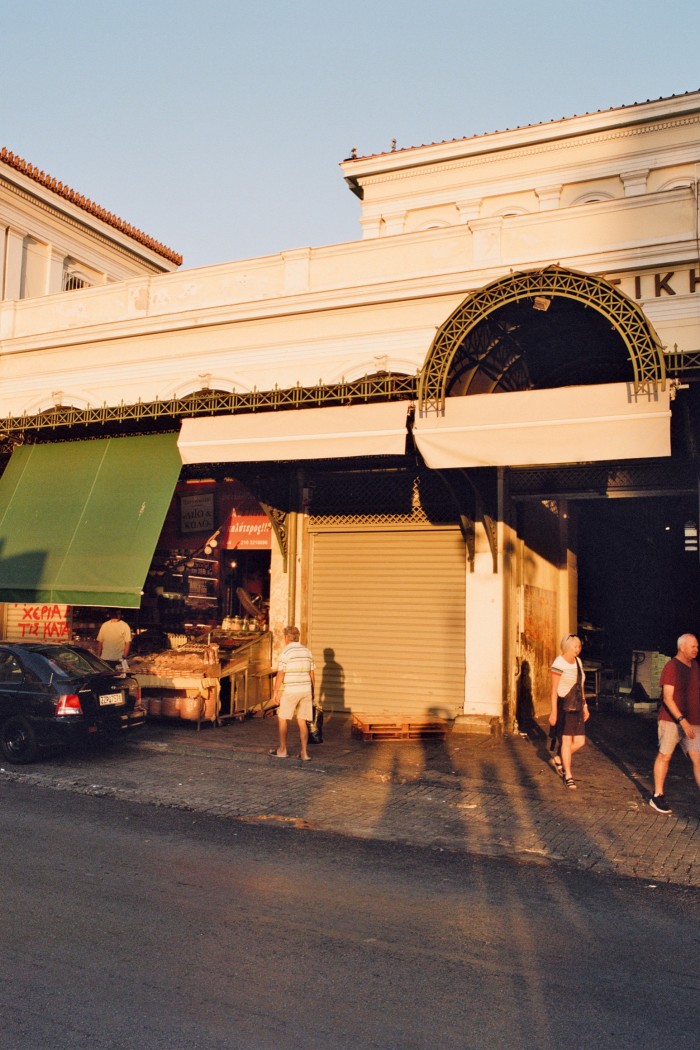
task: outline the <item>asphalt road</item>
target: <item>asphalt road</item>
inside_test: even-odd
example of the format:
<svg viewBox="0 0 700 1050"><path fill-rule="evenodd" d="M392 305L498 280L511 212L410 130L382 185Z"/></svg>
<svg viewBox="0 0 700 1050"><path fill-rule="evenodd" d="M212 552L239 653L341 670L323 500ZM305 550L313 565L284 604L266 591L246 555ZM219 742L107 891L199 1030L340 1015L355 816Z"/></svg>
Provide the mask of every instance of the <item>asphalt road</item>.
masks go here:
<svg viewBox="0 0 700 1050"><path fill-rule="evenodd" d="M338 1048L432 1048L612 1050L696 1047L700 944L697 891L420 848L346 840L283 825L243 822L5 783L0 783L2 929L0 1046L5 1050L131 1050Z"/></svg>

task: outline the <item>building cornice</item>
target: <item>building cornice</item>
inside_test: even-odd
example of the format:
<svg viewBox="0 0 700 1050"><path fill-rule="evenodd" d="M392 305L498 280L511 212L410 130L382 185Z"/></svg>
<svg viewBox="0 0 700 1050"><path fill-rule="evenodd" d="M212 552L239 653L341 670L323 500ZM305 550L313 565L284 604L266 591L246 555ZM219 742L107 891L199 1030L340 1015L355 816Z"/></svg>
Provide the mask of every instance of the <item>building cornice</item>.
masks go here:
<svg viewBox="0 0 700 1050"><path fill-rule="evenodd" d="M410 167L424 167L434 160L439 163L455 157L485 153L490 154L519 147L537 140L541 142L551 142L557 139L569 139L596 132L638 126L649 123L659 126L659 121L665 122L700 112L700 90L679 95L596 112L448 141L417 146L369 156L348 158L339 165L348 179L363 179L382 168L387 171Z"/></svg>
<svg viewBox="0 0 700 1050"><path fill-rule="evenodd" d="M554 141L540 142L532 145L520 144L498 147L485 147L469 156L460 157L453 160L442 160L436 157L434 161L419 163L361 177L361 186L375 186L415 178L417 170L424 176L451 171L460 171L498 162L506 162L514 159L549 154L569 149L586 147L592 144L640 136L684 126L700 125L700 113L650 124L641 124L591 133L570 134ZM629 165L630 159L625 158L624 163Z"/></svg>

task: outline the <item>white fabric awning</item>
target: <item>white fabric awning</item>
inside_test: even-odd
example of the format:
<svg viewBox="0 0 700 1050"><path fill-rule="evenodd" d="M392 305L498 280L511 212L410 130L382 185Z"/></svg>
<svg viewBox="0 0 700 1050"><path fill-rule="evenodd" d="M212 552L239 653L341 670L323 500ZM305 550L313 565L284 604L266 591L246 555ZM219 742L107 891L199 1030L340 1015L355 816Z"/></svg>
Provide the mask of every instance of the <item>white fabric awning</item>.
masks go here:
<svg viewBox="0 0 700 1050"><path fill-rule="evenodd" d="M384 455L403 455L406 449L408 401L274 411L262 413L187 419L183 420L178 445L183 463L224 462L246 462L280 460L322 459L344 457Z"/></svg>
<svg viewBox="0 0 700 1050"><path fill-rule="evenodd" d="M668 390L635 395L631 384L620 383L446 398L444 415L433 411L417 415L413 429L416 444L427 465L436 468L555 464L670 456L670 394Z"/></svg>

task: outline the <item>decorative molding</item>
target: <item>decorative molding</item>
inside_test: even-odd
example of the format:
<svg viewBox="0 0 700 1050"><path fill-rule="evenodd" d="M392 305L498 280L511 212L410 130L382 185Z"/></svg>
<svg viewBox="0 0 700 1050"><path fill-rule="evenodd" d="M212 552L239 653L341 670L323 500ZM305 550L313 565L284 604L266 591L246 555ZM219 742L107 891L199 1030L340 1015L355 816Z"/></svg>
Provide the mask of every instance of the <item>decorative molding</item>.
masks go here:
<svg viewBox="0 0 700 1050"><path fill-rule="evenodd" d="M0 162L60 197L122 233L178 266L182 264L182 256L170 248L115 215L88 198L33 165L3 146L0 150Z"/></svg>
<svg viewBox="0 0 700 1050"><path fill-rule="evenodd" d="M449 161L436 160L424 165L414 164L409 168L393 172L361 177L363 186L369 186L415 178L418 168L422 176L442 172L462 169L466 167L475 167L502 161L506 162L514 156L521 157L534 156L592 144L633 137L684 126L700 124L700 114L687 117L622 128L577 134L554 141L531 146L515 144L504 149L496 147L486 148L476 156Z"/></svg>
<svg viewBox="0 0 700 1050"><path fill-rule="evenodd" d="M0 180L4 187L21 199L52 216L63 225L78 230L84 235L115 252L137 263L154 275L161 275L171 272L162 269L133 250L128 249L106 235L62 211L55 206L32 194L6 179L0 169Z"/></svg>

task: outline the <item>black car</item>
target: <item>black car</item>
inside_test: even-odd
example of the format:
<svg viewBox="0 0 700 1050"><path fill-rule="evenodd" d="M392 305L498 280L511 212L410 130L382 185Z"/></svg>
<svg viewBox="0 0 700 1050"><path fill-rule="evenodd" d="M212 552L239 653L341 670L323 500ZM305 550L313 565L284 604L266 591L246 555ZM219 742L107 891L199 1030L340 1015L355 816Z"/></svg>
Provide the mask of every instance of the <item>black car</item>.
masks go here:
<svg viewBox="0 0 700 1050"><path fill-rule="evenodd" d="M40 747L71 744L98 738L113 738L123 731L145 724L146 712L141 704L139 684L134 677L121 674L84 648L66 644L0 642L0 750L7 761L13 763L28 763L38 757Z"/></svg>

